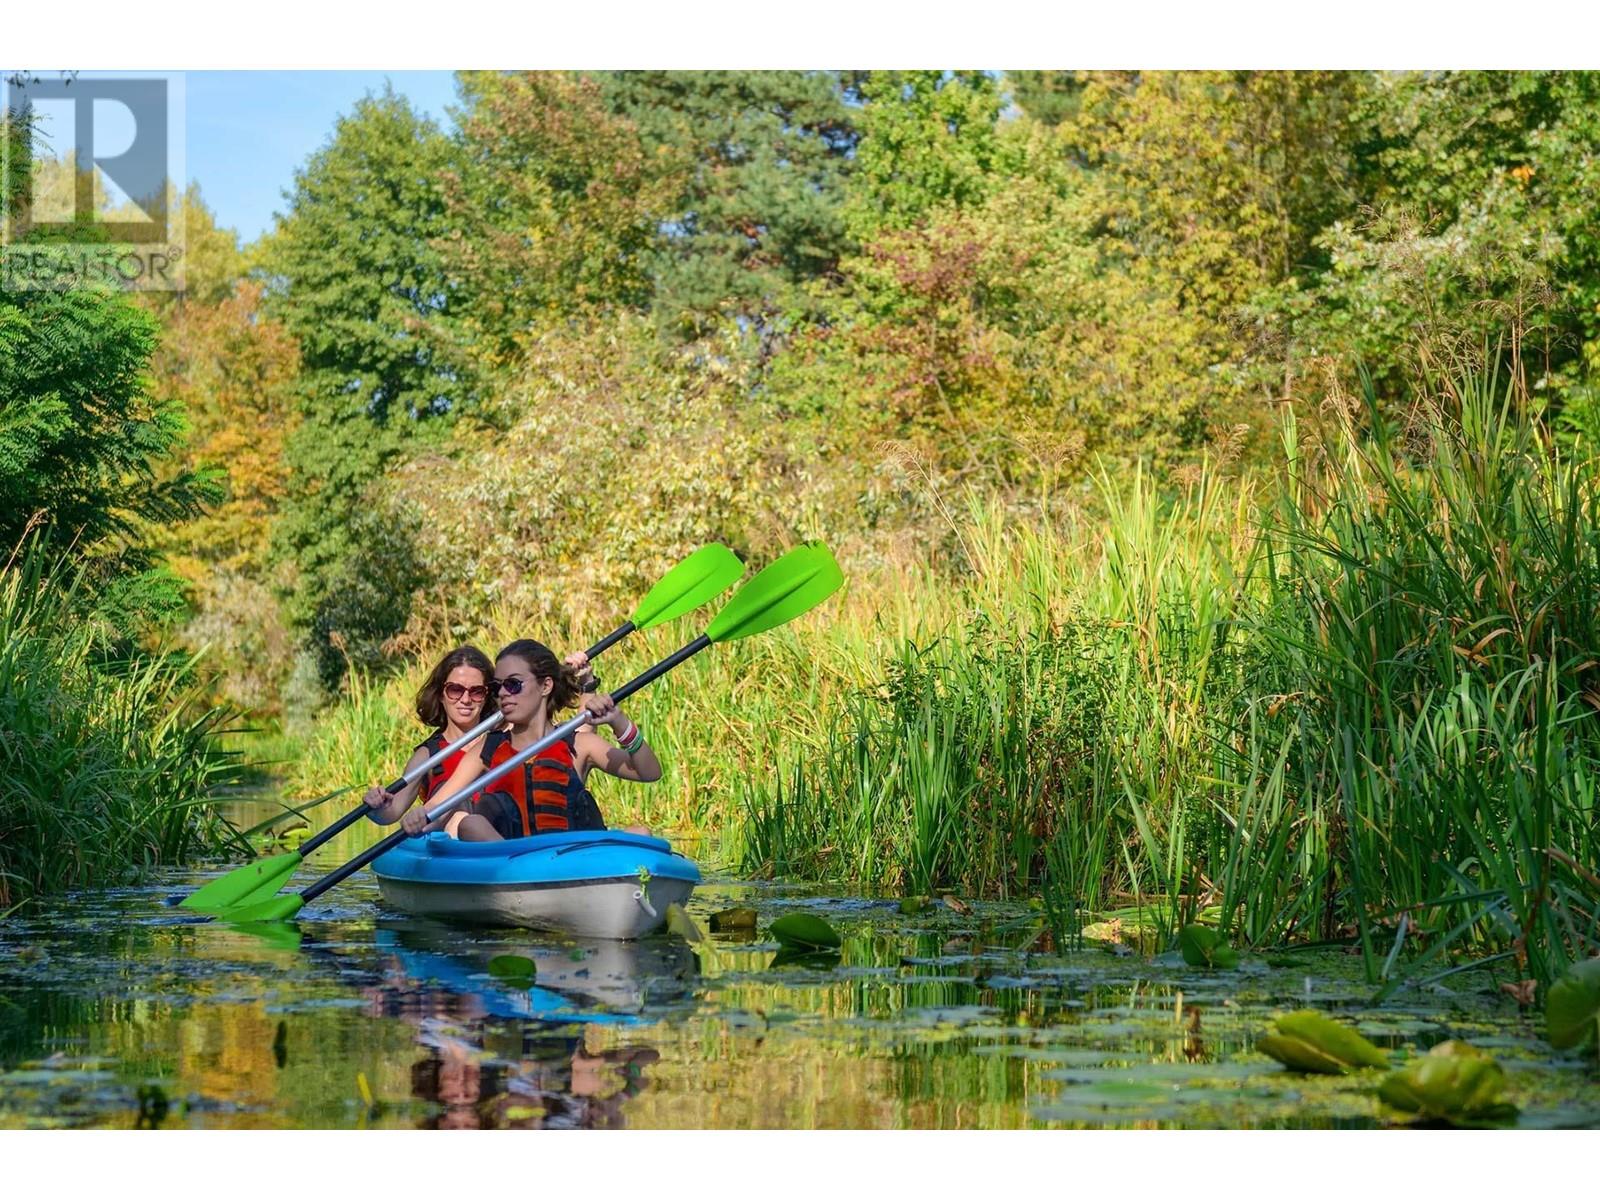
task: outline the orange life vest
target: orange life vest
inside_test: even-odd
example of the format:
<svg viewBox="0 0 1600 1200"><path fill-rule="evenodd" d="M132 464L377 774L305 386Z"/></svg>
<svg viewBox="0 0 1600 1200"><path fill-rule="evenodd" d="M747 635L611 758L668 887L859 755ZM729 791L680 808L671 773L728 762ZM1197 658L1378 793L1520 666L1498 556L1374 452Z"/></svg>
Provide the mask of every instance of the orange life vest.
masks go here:
<svg viewBox="0 0 1600 1200"><path fill-rule="evenodd" d="M523 837L538 833L565 832L572 828L572 818L580 809L585 792L583 780L576 766L575 738L570 736L544 750L498 781L493 790L510 796L522 818ZM480 758L486 768L494 768L517 754L508 734L502 731L487 735ZM475 806L482 797L480 793L472 798Z"/></svg>

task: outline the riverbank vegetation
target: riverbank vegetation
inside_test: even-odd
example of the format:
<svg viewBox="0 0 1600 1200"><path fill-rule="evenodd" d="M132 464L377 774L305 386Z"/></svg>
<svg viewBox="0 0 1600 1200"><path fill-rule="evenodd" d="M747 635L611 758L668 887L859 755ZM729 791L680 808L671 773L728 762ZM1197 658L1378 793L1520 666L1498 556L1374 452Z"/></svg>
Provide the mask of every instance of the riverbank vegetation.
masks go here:
<svg viewBox="0 0 1600 1200"><path fill-rule="evenodd" d="M118 882L149 867L230 845L232 831L207 806L213 788L232 776L232 758L216 740L235 714L215 704L190 655L163 645L163 632L182 620L186 604L181 579L168 567L150 531L194 520L222 496L213 471L175 468L170 457L186 431L182 405L152 393L146 371L162 329L158 316L113 292L0 289L0 598L0 913L40 892ZM28 158L31 131L13 118L1 130L12 163Z"/></svg>
<svg viewBox="0 0 1600 1200"><path fill-rule="evenodd" d="M245 248L189 194L190 295L148 302L150 403L187 411L188 441L164 443L155 479L212 479L208 509L146 520L147 542L182 582L170 635L207 659L210 697L271 724L291 798L388 778L421 736L407 705L424 666L460 640L586 645L617 624L665 568L712 539L759 564L803 537L824 536L844 563L850 589L804 627L700 657L629 705L669 766L662 784L602 795L608 812L702 841L708 855L746 872L845 879L876 891L1036 897L1058 942L1111 911L1165 940L1198 919L1245 947L1348 941L1376 983L1443 972L1464 952L1546 983L1600 944L1596 814L1595 437L1600 258L1593 158L1600 80L1590 73L464 73L459 113L443 128L389 92L359 103L297 176L277 228ZM616 682L698 632L693 617L609 651L600 674Z"/></svg>

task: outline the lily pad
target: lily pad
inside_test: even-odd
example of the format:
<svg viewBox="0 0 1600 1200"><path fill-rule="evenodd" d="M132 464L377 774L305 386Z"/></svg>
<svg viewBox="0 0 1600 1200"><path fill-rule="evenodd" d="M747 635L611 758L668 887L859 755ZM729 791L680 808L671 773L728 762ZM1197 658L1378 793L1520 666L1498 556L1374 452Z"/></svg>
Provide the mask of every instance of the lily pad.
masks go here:
<svg viewBox="0 0 1600 1200"><path fill-rule="evenodd" d="M1179 947L1185 962L1190 966L1212 968L1230 968L1238 965L1239 957L1237 951L1227 945L1223 937L1218 931L1199 925L1186 925L1179 931Z"/></svg>
<svg viewBox="0 0 1600 1200"><path fill-rule="evenodd" d="M536 978L536 965L533 960L523 956L506 954L496 956L489 961L487 969L489 974L494 978L510 985L521 987L531 986Z"/></svg>
<svg viewBox="0 0 1600 1200"><path fill-rule="evenodd" d="M802 966L822 970L830 969L840 964L840 955L837 949L820 949L813 946L799 945L784 945L777 951L769 964L769 969L787 966Z"/></svg>
<svg viewBox="0 0 1600 1200"><path fill-rule="evenodd" d="M757 914L755 909L744 907L739 907L714 913L708 919L709 928L714 932L722 932L738 930L754 930L757 925Z"/></svg>
<svg viewBox="0 0 1600 1200"><path fill-rule="evenodd" d="M1465 1042L1453 1040L1434 1046L1429 1053L1390 1073L1379 1087L1379 1097L1388 1107L1420 1119L1470 1125L1497 1124L1515 1117L1517 1108L1500 1100L1506 1080L1504 1071L1491 1055Z"/></svg>
<svg viewBox="0 0 1600 1200"><path fill-rule="evenodd" d="M932 902L930 898L925 896L913 896L902 898L898 903L899 912L903 915L914 915L920 913L930 906Z"/></svg>
<svg viewBox="0 0 1600 1200"><path fill-rule="evenodd" d="M1386 1066L1389 1060L1381 1050L1355 1030L1313 1010L1301 1010L1276 1019L1273 1030L1256 1041L1258 1049L1293 1070L1322 1074L1344 1074L1358 1068Z"/></svg>
<svg viewBox="0 0 1600 1200"><path fill-rule="evenodd" d="M1600 956L1574 964L1548 991L1546 1003L1546 1039L1556 1049L1573 1049L1583 1045L1600 1030Z"/></svg>
<svg viewBox="0 0 1600 1200"><path fill-rule="evenodd" d="M770 934L787 947L795 947L819 949L838 949L842 943L839 935L828 923L810 914L797 913L784 916L773 922L770 928Z"/></svg>

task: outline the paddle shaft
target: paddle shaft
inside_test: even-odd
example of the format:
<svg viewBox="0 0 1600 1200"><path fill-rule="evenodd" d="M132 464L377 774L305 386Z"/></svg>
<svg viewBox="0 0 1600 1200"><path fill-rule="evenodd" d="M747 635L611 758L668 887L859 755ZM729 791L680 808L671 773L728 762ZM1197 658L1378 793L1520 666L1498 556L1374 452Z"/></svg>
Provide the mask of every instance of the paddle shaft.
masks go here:
<svg viewBox="0 0 1600 1200"><path fill-rule="evenodd" d="M473 739L492 730L502 723L503 717L497 712L482 721L462 736L405 773L383 790L393 795L423 776L430 770ZM366 816L372 810L363 804L303 843L297 850L302 858ZM636 625L629 620L586 651L586 657L592 660L636 630Z"/></svg>
<svg viewBox="0 0 1600 1200"><path fill-rule="evenodd" d="M587 658L592 659L636 630L634 622L630 620L622 625L586 651Z"/></svg>
<svg viewBox="0 0 1600 1200"><path fill-rule="evenodd" d="M576 731L591 718L587 712L581 712L477 779L467 788L426 809L428 821L435 820L457 807L473 794L482 791L533 757ZM404 841L409 835L403 829L384 838L339 868L312 884L299 894L302 902L308 903ZM618 704L713 643L708 636L702 635L609 694Z"/></svg>
<svg viewBox="0 0 1600 1200"><path fill-rule="evenodd" d="M473 739L493 729L503 722L503 717L497 710L462 736L405 773L383 790L392 795L422 777L432 768ZM364 803L301 844L297 851L303 859L319 847L373 811Z"/></svg>

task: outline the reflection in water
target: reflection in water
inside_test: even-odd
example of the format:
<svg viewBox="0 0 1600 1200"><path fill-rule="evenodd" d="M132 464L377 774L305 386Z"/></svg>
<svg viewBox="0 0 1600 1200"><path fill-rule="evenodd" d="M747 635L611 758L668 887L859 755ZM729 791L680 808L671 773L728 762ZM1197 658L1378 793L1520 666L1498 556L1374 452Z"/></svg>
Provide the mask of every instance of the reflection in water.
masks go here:
<svg viewBox="0 0 1600 1200"><path fill-rule="evenodd" d="M1554 1056L1536 1028L1484 973L1452 976L1447 986L1373 1006L1359 958L1324 950L1248 960L1232 972L1188 969L1178 957L1036 952L1038 916L1015 904L901 914L896 902L711 881L689 906L698 923L732 905L756 908L762 927L796 909L824 915L845 938L838 956L792 960L762 936L575 943L514 931L459 930L386 913L369 878L356 877L294 930L240 930L175 912L160 902L176 885L81 894L0 921L0 1126L263 1128L271 1127L990 1128L1041 1126L1372 1126L1383 1123L1368 1079L1294 1076L1253 1048L1272 1015L1307 1005L1340 1014L1384 1048L1411 1055L1446 1037L1469 1038L1500 1056L1525 1125L1580 1125L1600 1122L1600 1086L1586 1058ZM493 958L525 957L522 987L489 975Z"/></svg>
<svg viewBox="0 0 1600 1200"><path fill-rule="evenodd" d="M506 946L478 946L467 952L449 949L462 936L436 926L393 923L376 931L381 981L363 991L370 1015L398 1019L412 1026L424 1054L410 1068L411 1095L435 1107L418 1123L425 1128L619 1128L625 1125L624 1105L648 1086L645 1070L661 1056L653 1046L636 1044L606 1049L591 1043L597 1026L631 1024L651 993L676 985L698 972L698 962L687 946L674 940L631 943L596 940L514 948L535 963L535 986L521 987L495 980L488 972L488 962Z"/></svg>

